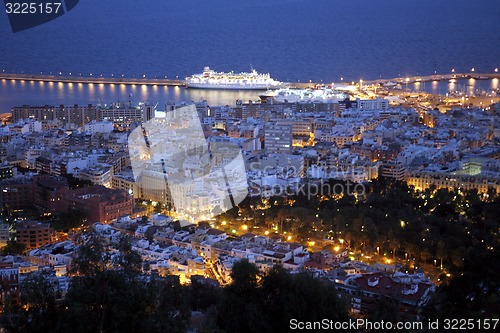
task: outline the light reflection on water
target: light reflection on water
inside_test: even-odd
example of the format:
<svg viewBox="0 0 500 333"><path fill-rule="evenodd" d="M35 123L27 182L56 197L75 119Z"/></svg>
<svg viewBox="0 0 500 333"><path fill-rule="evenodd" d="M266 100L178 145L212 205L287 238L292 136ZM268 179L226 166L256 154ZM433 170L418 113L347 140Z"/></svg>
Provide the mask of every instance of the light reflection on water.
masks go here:
<svg viewBox="0 0 500 333"><path fill-rule="evenodd" d="M495 78L491 80L491 89L494 90L498 89L499 87L499 79L497 78Z"/></svg>
<svg viewBox="0 0 500 333"><path fill-rule="evenodd" d="M244 101L253 100L258 100L259 91L237 91L217 90L187 89L183 87L163 86L100 84L50 82L18 81L1 79L0 84L0 113L9 112L12 107L24 105L57 105L64 104L68 105L79 104L84 105L101 103L108 104L118 101L126 101L131 100L136 106L139 102L148 101L157 105L161 111L166 103L186 101L186 102L207 100L210 105L234 105L236 100L240 99ZM417 82L408 84L408 89L415 91L425 91L436 94L444 94L451 91L459 91L471 94L477 94L483 91L495 90L499 88L499 79L485 80L466 80L447 81ZM402 88L406 88L404 84Z"/></svg>
<svg viewBox="0 0 500 333"><path fill-rule="evenodd" d="M461 79L446 81L417 82L408 85L408 88L414 91L423 91L435 94L445 94L449 92L461 92L472 95L478 95L484 92L490 92L498 88L498 79L484 80L477 80L472 78L470 79Z"/></svg>

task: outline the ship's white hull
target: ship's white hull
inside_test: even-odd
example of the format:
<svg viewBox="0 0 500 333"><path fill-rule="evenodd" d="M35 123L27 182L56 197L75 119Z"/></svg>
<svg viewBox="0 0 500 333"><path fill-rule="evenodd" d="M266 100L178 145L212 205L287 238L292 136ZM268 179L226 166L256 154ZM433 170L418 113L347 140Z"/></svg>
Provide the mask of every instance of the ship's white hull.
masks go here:
<svg viewBox="0 0 500 333"><path fill-rule="evenodd" d="M201 74L195 74L186 78L185 82L188 88L205 89L234 90L257 90L278 89L282 83L271 78L269 73L264 74L260 74L252 68L252 72L249 73L245 72L237 73L231 72L227 73L223 72L218 72L211 70L207 65Z"/></svg>
<svg viewBox="0 0 500 333"><path fill-rule="evenodd" d="M231 90L261 90L276 89L281 88L278 86L273 86L253 84L244 85L240 84L222 84L200 83L191 83L187 82L186 85L188 88L203 89L208 89Z"/></svg>

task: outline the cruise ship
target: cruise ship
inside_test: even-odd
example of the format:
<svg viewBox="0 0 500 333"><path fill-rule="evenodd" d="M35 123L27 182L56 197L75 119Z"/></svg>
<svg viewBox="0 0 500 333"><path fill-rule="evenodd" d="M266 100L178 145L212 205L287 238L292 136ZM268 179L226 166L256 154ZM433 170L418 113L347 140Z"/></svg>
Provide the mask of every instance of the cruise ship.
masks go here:
<svg viewBox="0 0 500 333"><path fill-rule="evenodd" d="M228 73L212 71L209 67L205 67L203 73L190 76L185 79L187 88L214 89L224 89L247 90L256 90L277 89L281 87L282 83L271 78L269 73L265 74L258 73L253 67L251 72L244 72L238 73L230 72Z"/></svg>

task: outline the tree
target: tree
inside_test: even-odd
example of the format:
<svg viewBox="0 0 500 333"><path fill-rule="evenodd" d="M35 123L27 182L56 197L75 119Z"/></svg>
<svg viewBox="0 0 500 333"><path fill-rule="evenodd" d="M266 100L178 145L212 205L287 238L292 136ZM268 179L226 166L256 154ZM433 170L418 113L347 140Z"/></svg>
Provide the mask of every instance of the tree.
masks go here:
<svg viewBox="0 0 500 333"><path fill-rule="evenodd" d="M273 332L288 332L290 319L296 319L299 321L320 321L325 318L338 322L349 320L346 307L338 296L338 294L333 285L329 282L322 281L313 277L307 273L296 274L292 275L280 266L275 266L263 277L261 290L263 301L262 308L263 306L267 325L266 331Z"/></svg>
<svg viewBox="0 0 500 333"><path fill-rule="evenodd" d="M259 283L256 277L261 276L256 267L244 259L233 266L233 282L223 290L222 300L218 307L219 326L227 332L288 332L291 318L301 321L320 321L325 318L335 321L347 321L349 317L345 305L339 298L334 286L329 282L319 280L306 273L292 275L280 266L275 266L266 274L262 276Z"/></svg>
<svg viewBox="0 0 500 333"><path fill-rule="evenodd" d="M91 186L94 184L89 180L86 180L80 179L76 177L71 174L69 174L66 176L67 182L68 180L68 185L70 189L74 189Z"/></svg>
<svg viewBox="0 0 500 333"><path fill-rule="evenodd" d="M26 245L22 243L17 242L15 238L12 237L7 243L7 245L2 249L2 253L5 254L23 254L26 249Z"/></svg>
<svg viewBox="0 0 500 333"><path fill-rule="evenodd" d="M257 280L260 273L257 267L249 262L249 261L245 259L238 262L234 265L231 273L232 283L228 288L232 291L239 294L244 296L249 293L253 292L257 287Z"/></svg>
<svg viewBox="0 0 500 333"><path fill-rule="evenodd" d="M472 254L470 258L465 260L463 270L455 275L446 283L441 285L424 310L424 317L429 319L460 318L480 319L481 318L497 318L500 314L500 283L498 277L498 273L500 270L500 256L498 252L486 250L477 249Z"/></svg>
<svg viewBox="0 0 500 333"><path fill-rule="evenodd" d="M212 306L216 306L216 304L220 301L222 289L205 283L200 282L196 279L192 279L192 282L189 288L189 297L192 310L197 311L204 311Z"/></svg>
<svg viewBox="0 0 500 333"><path fill-rule="evenodd" d="M401 316L399 312L399 305L397 300L391 298L381 297L374 304L372 309L368 315L368 320L372 322L391 322L393 323L401 321ZM376 332L388 332L391 330L379 330Z"/></svg>
<svg viewBox="0 0 500 333"><path fill-rule="evenodd" d="M100 272L103 272L106 268L110 266L110 257L105 251L103 241L99 235L95 234L91 234L90 237L85 244L81 245L76 251L76 255L72 262L72 272L85 276L94 276Z"/></svg>
<svg viewBox="0 0 500 333"><path fill-rule="evenodd" d="M55 283L47 276L41 272L37 272L32 274L24 281L20 284L21 296L19 307L5 309L5 313L2 317L2 323L9 332L38 332L42 333L51 331L58 321L59 312L57 311L56 302L57 295Z"/></svg>
<svg viewBox="0 0 500 333"><path fill-rule="evenodd" d="M165 279L159 280L153 279L147 286L147 293L145 298L147 306L145 312L139 313L139 317L144 316L146 320L138 319L143 321L141 327L141 332L170 332L177 333L186 332L189 327L189 320L191 313L187 288L180 285L178 276L170 276Z"/></svg>
<svg viewBox="0 0 500 333"><path fill-rule="evenodd" d="M258 288L257 279L259 272L256 266L244 259L234 264L231 275L232 279L232 283L224 289L223 297L218 307L219 311L218 323L226 332L238 332L245 333L265 331L266 325L264 310L261 305L262 299Z"/></svg>
<svg viewBox="0 0 500 333"><path fill-rule="evenodd" d="M132 246L131 244L130 237L126 236L121 236L117 248L119 250L119 254L113 259L114 263L122 268L126 272L132 272L137 273L141 270L142 264L142 259L140 255L136 251L132 250Z"/></svg>
<svg viewBox="0 0 500 333"><path fill-rule="evenodd" d="M69 291L59 309L61 316L55 331L60 332L172 332L183 332L187 331L190 314L189 300L186 288L180 285L178 278L146 279L140 272L141 257L132 250L129 239L125 237L120 239L118 246L120 253L112 259L104 253L104 246L100 237L92 236L88 242L80 247L74 260L76 272L81 275L73 277Z"/></svg>

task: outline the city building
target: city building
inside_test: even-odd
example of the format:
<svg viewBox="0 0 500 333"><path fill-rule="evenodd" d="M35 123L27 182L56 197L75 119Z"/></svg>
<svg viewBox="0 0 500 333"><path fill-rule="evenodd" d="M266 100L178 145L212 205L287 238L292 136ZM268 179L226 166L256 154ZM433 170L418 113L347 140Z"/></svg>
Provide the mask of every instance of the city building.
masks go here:
<svg viewBox="0 0 500 333"><path fill-rule="evenodd" d="M52 242L53 229L51 228L49 223L45 223L33 221L17 221L16 224L16 240L20 243L26 245L26 250L34 249L50 243Z"/></svg>
<svg viewBox="0 0 500 333"><path fill-rule="evenodd" d="M477 189L479 193L488 193L490 188L494 189L497 193L500 193L500 178L489 178L479 175L475 176L467 175L460 175L447 173L437 172L415 171L411 171L406 178L408 185L413 186L418 190L422 191L432 187L439 189L443 188L452 190L455 189L460 189L464 191L473 189Z"/></svg>
<svg viewBox="0 0 500 333"><path fill-rule="evenodd" d="M15 306L19 303L20 299L19 288L19 271L18 267L14 267L13 263L9 262L5 262L1 261L0 264L0 313L2 313L4 308L8 306Z"/></svg>
<svg viewBox="0 0 500 333"><path fill-rule="evenodd" d="M3 180L4 181L0 181L0 189L1 201L4 207L8 207L13 210L20 210L32 207L34 203L34 191L33 178L29 177L21 177Z"/></svg>
<svg viewBox="0 0 500 333"><path fill-rule="evenodd" d="M275 123L267 122L265 128L265 132L264 147L268 153L281 153L290 154L292 150L292 125L279 125Z"/></svg>
<svg viewBox="0 0 500 333"><path fill-rule="evenodd" d="M124 191L108 189L102 186L94 186L64 191L63 194L66 210L70 210L75 209L86 213L88 223L93 223L98 222L105 223L109 223L118 218L127 215L132 215L134 207L134 198Z"/></svg>
<svg viewBox="0 0 500 333"><path fill-rule="evenodd" d="M381 169L381 175L388 178L393 178L397 180L405 180L406 173L406 169L400 162L399 164L396 160L392 160L383 163Z"/></svg>

